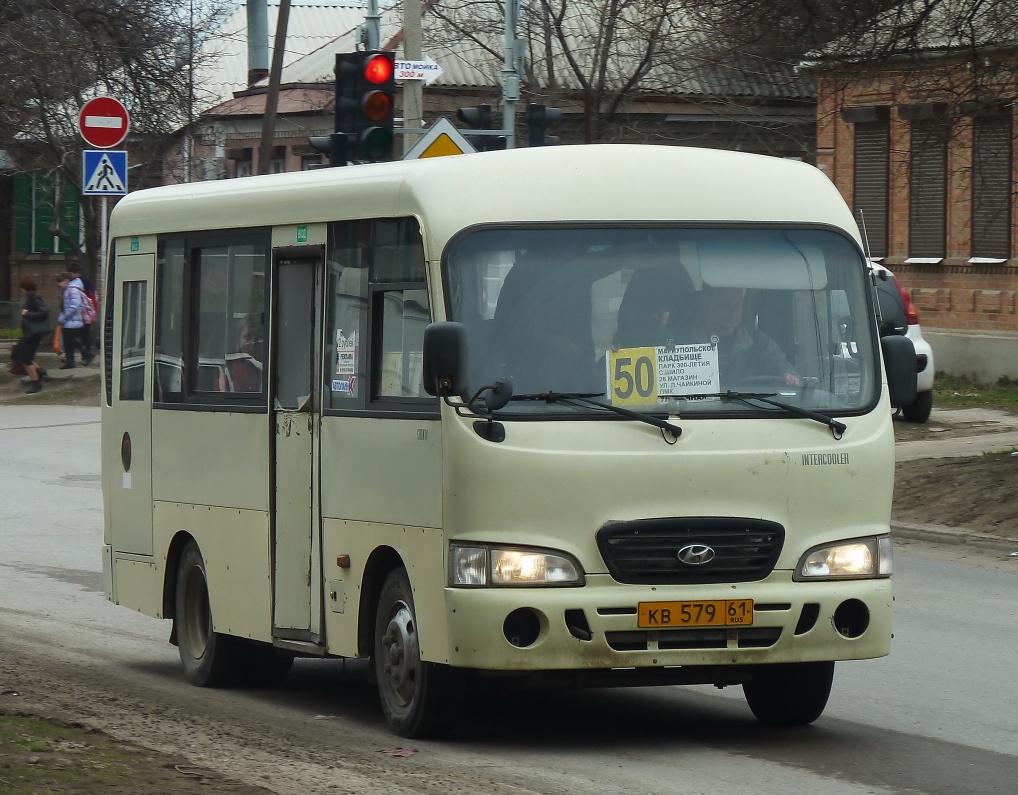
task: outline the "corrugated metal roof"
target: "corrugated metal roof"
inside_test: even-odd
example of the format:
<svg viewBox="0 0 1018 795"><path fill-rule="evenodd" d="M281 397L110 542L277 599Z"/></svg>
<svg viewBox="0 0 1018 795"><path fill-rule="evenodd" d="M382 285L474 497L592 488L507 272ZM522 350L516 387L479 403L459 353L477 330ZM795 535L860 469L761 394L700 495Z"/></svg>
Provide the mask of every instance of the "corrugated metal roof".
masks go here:
<svg viewBox="0 0 1018 795"><path fill-rule="evenodd" d="M214 37L202 46L200 59L195 78L199 103L203 109L214 106L232 98L234 92L247 88L248 61L247 48L247 8L242 5L233 12ZM339 37L352 31L363 22L365 11L363 5L293 5L288 16L286 47L283 63L285 68ZM268 18L270 62L279 10L279 5L268 5Z"/></svg>
<svg viewBox="0 0 1018 795"><path fill-rule="evenodd" d="M1018 4L1010 0L987 2L980 0L945 0L931 7L927 0L909 0L882 14L864 30L850 38L840 38L821 51L811 54L810 65L826 62L859 62L910 54L963 51L973 48L1018 47Z"/></svg>

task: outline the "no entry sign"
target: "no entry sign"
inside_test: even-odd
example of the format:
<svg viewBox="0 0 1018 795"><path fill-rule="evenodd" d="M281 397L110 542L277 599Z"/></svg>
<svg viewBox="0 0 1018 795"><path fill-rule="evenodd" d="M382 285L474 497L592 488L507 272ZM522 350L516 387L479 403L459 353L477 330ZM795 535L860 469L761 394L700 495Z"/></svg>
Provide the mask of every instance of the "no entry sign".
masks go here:
<svg viewBox="0 0 1018 795"><path fill-rule="evenodd" d="M110 97L97 97L87 102L80 111L78 123L81 136L91 146L102 149L118 146L127 136L129 125L129 117L126 109L120 101Z"/></svg>

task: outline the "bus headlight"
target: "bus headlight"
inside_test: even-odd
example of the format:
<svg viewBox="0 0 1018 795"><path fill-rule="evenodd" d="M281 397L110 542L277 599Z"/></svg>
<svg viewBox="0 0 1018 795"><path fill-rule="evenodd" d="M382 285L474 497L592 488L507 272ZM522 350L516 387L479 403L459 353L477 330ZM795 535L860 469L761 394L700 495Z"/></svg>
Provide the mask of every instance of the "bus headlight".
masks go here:
<svg viewBox="0 0 1018 795"><path fill-rule="evenodd" d="M869 538L858 539L815 548L807 552L800 560L793 575L793 579L797 581L819 579L856 579L889 577L892 573L892 543L889 535Z"/></svg>
<svg viewBox="0 0 1018 795"><path fill-rule="evenodd" d="M584 581L579 563L565 553L534 548L451 544L449 559L449 582L452 587L574 586L583 585Z"/></svg>

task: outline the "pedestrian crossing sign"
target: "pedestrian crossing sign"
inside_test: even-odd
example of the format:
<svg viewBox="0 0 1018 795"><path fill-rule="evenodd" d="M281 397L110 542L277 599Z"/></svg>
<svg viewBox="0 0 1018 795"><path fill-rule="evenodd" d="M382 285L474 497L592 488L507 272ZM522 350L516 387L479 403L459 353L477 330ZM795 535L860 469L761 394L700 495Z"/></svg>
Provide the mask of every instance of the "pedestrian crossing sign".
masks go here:
<svg viewBox="0 0 1018 795"><path fill-rule="evenodd" d="M127 151L85 150L83 154L83 195L125 195L127 191Z"/></svg>

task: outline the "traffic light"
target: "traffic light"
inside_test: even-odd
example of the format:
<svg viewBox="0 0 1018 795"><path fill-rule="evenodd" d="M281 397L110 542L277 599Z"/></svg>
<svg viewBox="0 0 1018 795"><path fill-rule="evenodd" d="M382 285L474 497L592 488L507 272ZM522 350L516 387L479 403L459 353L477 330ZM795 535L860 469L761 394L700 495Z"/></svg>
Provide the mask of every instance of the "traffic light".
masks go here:
<svg viewBox="0 0 1018 795"><path fill-rule="evenodd" d="M362 89L360 94L362 121L358 149L359 159L375 162L393 160L394 141L395 54L391 52L369 52L364 53L360 75Z"/></svg>
<svg viewBox="0 0 1018 795"><path fill-rule="evenodd" d="M476 106L457 109L457 117L473 130L493 130L492 108L488 103ZM493 136L475 136L472 141L476 151L491 151L504 149L506 145L505 137Z"/></svg>
<svg viewBox="0 0 1018 795"><path fill-rule="evenodd" d="M557 145L560 137L548 135L546 130L562 119L562 110L558 108L547 107L544 105L528 103L526 113L526 120L528 128L528 143L529 147Z"/></svg>
<svg viewBox="0 0 1018 795"><path fill-rule="evenodd" d="M491 129L492 119L492 110L490 105L486 104L471 107L459 108L457 113L458 118L465 123L472 129L479 130L484 130Z"/></svg>
<svg viewBox="0 0 1018 795"><path fill-rule="evenodd" d="M391 52L368 51L336 54L336 91L335 98L336 132L345 137L347 162L373 162L393 159L394 135L395 55Z"/></svg>
<svg viewBox="0 0 1018 795"><path fill-rule="evenodd" d="M326 155L328 159L328 166L339 166L346 165L346 140L344 135L340 133L334 133L327 136L312 136L308 138L310 146L317 151Z"/></svg>

